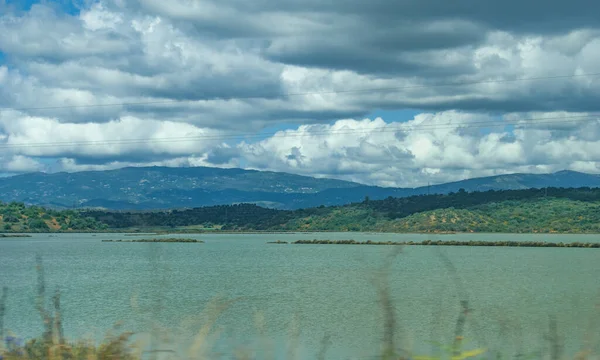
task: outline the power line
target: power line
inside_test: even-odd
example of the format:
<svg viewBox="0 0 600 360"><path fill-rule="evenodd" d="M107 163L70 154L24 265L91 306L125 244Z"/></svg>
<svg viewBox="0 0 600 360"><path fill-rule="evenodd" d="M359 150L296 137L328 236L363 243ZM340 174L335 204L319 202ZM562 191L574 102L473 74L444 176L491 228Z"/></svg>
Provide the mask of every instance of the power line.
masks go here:
<svg viewBox="0 0 600 360"><path fill-rule="evenodd" d="M187 136L179 137L149 138L104 140L98 141L83 141L75 142L71 141L57 142L33 143L24 143L4 144L0 145L0 149L6 149L26 147L48 147L98 145L129 145L147 143L154 143L211 140L218 140L260 138L264 137L279 138L288 138L318 136L364 134L373 134L395 132L400 132L409 133L413 132L450 129L458 129L513 126L517 126L521 127L558 124L569 124L581 122L596 121L599 119L598 115L580 115L576 116L521 119L509 121L482 121L463 124L428 124L416 125L406 129L395 127L390 128L389 126L366 129L348 129L313 131L306 133L295 134L276 132L252 134L208 135Z"/></svg>
<svg viewBox="0 0 600 360"><path fill-rule="evenodd" d="M64 105L58 106L36 107L10 108L0 108L0 112L9 110L18 111L47 110L106 107L121 106L155 105L166 104L186 103L221 99L222 100L240 100L284 98L299 96L324 95L351 93L380 92L441 87L486 84L505 83L525 81L548 80L581 77L593 77L600 76L600 73L589 73L587 74L579 74L537 77L521 78L497 80L462 82L444 83L424 85L413 85L397 87L368 88L362 89L334 90L328 91L306 92L275 94L271 97L260 95L221 97L216 96L210 98L191 100L164 100L99 104L77 105Z"/></svg>

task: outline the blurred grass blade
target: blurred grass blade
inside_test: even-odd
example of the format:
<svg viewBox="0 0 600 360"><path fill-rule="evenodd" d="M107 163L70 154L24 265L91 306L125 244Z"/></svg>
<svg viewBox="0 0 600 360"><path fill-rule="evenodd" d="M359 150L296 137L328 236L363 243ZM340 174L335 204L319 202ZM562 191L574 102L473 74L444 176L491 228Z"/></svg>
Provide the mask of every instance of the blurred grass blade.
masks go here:
<svg viewBox="0 0 600 360"><path fill-rule="evenodd" d="M452 355L451 360L462 360L474 357L483 354L488 350L485 349L475 349L473 350L465 351L459 354L459 355L453 356Z"/></svg>

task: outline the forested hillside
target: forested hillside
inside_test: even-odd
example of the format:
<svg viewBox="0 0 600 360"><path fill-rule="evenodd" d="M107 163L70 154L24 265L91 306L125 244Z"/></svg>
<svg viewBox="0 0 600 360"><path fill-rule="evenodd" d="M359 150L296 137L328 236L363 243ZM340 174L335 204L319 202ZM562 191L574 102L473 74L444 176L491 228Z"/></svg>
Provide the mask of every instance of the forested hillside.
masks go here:
<svg viewBox="0 0 600 360"><path fill-rule="evenodd" d="M445 195L424 195L401 198L388 198L384 200L371 200L366 198L361 202L342 206L320 207L290 211L269 209L250 204L207 207L176 211L154 212L116 212L94 211L85 212L84 216L94 218L116 229L137 228L163 228L172 229L193 226L225 230L348 231L435 232L447 231L479 232L600 232L600 189L583 188L575 189L550 188L541 190L537 189L481 192L468 193L463 190Z"/></svg>
<svg viewBox="0 0 600 360"><path fill-rule="evenodd" d="M69 231L101 231L106 230L108 226L99 222L95 219L91 217L82 217L80 213L76 211L56 211L37 206L26 206L22 203L15 202L9 203L4 203L0 202L0 231L9 232L30 232Z"/></svg>
<svg viewBox="0 0 600 360"><path fill-rule="evenodd" d="M225 231L370 231L393 232L562 232L582 233L600 232L600 189L583 188L575 189L550 188L541 189L475 192L469 193L463 190L445 195L424 195L401 198L388 198L384 200L371 200L367 197L361 202L341 206L319 207L295 210L280 210L265 208L252 204L225 205L181 210L137 212L80 211L72 210L56 211L37 206L25 206L22 202L0 203L0 230L6 232L91 231L132 231L136 230L193 231L202 230Z"/></svg>

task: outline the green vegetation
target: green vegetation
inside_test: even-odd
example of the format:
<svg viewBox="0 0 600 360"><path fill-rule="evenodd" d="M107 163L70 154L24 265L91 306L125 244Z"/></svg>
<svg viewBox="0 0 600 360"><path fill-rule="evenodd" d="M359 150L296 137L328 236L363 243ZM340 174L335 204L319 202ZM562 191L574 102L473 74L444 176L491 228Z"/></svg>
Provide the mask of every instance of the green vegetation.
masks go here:
<svg viewBox="0 0 600 360"><path fill-rule="evenodd" d="M71 210L57 211L35 206L26 206L22 203L0 203L0 232L37 232L66 231L81 232L124 231L166 233L232 232L347 231L367 231L409 233L431 232L436 233L469 232L512 233L600 233L600 189L581 188L577 189L549 188L544 190L537 189L477 192L469 193L462 191L445 195L422 195L403 198L388 198L384 200L371 200L367 198L362 202L345 205L294 210L280 210L265 208L252 204L223 205L182 210L137 212L79 211Z"/></svg>
<svg viewBox="0 0 600 360"><path fill-rule="evenodd" d="M568 243L539 242L527 241L457 241L452 240L446 241L439 240L435 241L429 240L418 242L408 241L410 242L394 242L390 241L384 242L374 242L370 240L364 242L360 242L353 240L298 240L291 243L294 244L325 245L393 245L438 246L491 246L495 247L499 246L512 247L550 247L583 248L600 248L600 243L582 243L578 242Z"/></svg>
<svg viewBox="0 0 600 360"><path fill-rule="evenodd" d="M195 239L175 238L166 238L164 239L145 239L123 240L102 240L102 242L146 242L167 243L204 243L204 241Z"/></svg>
<svg viewBox="0 0 600 360"><path fill-rule="evenodd" d="M188 230L193 226L208 224L214 229L204 231L236 232L257 231L357 231L400 232L433 232L437 233L460 232L549 233L600 233L600 189L582 188L575 189L550 188L542 190L536 189L478 192L468 193L464 191L442 195L423 195L401 198L388 198L384 200L368 200L343 206L320 207L290 211L263 208L252 204L228 205L181 210L148 212L121 212L87 211L83 215L107 224L110 228L124 231L128 229L146 229L166 231Z"/></svg>
<svg viewBox="0 0 600 360"><path fill-rule="evenodd" d="M105 231L109 226L101 223L91 217L84 217L77 211L70 210L64 211L56 211L37 206L27 206L23 203L17 202L6 203L0 202L0 231L7 232L41 232L64 231L73 231L77 232L88 231Z"/></svg>

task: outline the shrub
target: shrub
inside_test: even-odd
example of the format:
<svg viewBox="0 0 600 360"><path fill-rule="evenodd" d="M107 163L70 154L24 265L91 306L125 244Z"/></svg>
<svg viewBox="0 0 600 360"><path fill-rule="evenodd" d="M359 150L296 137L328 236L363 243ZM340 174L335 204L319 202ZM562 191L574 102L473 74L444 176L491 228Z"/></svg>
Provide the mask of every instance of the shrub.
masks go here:
<svg viewBox="0 0 600 360"><path fill-rule="evenodd" d="M43 220L39 219L33 219L28 222L28 224L29 228L33 230L45 231L49 230L49 227L48 226Z"/></svg>

